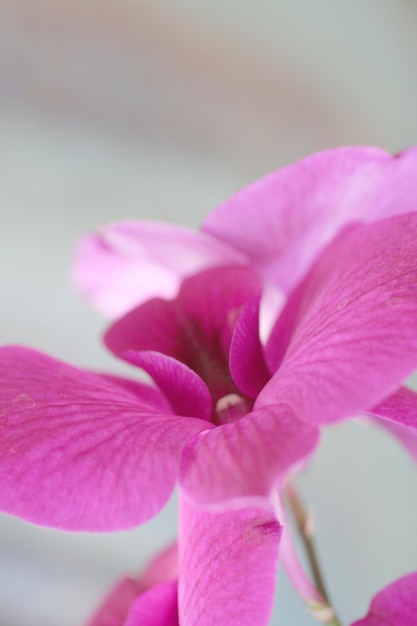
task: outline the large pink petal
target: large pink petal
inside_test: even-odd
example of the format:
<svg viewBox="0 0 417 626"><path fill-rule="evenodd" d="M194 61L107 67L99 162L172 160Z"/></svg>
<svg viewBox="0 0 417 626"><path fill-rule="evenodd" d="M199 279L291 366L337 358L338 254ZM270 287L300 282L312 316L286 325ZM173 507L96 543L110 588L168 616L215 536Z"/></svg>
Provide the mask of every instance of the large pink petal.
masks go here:
<svg viewBox="0 0 417 626"><path fill-rule="evenodd" d="M318 442L319 433L318 429L298 420L287 406L281 405L269 407L256 411L233 423L223 425L195 438L184 450L181 466L181 487L195 501L206 505L219 503L227 500L245 498L270 497L278 482L293 468L308 456L315 448Z"/></svg>
<svg viewBox="0 0 417 626"><path fill-rule="evenodd" d="M331 150L318 153L273 173L251 185L234 196L209 215L203 226L204 231L231 245L249 257L261 268L268 279L272 280L289 292L305 273L316 256L344 225L355 220L367 221L416 210L417 204L417 190L415 184L417 173L417 149L412 149L396 157L376 148L368 147L356 147Z"/></svg>
<svg viewBox="0 0 417 626"><path fill-rule="evenodd" d="M177 582L170 582L157 585L149 589L139 596L134 603L127 619L123 626L179 626L178 613L178 605Z"/></svg>
<svg viewBox="0 0 417 626"><path fill-rule="evenodd" d="M181 227L148 221L128 221L103 226L97 234L84 237L80 242L77 251L73 271L73 280L82 293L100 310L111 316L118 316L147 300L156 297L172 298L176 295L182 279L203 269L213 266L247 262L244 255L206 233L192 231Z"/></svg>
<svg viewBox="0 0 417 626"><path fill-rule="evenodd" d="M371 415L375 424L384 428L391 434L399 440L417 461L417 393L414 391L405 387L401 387L393 394L376 406L368 410L367 414Z"/></svg>
<svg viewBox="0 0 417 626"><path fill-rule="evenodd" d="M71 530L109 531L132 527L154 515L168 499L176 480L183 447L195 434L207 428L207 422L160 412L160 403L153 407L147 396L143 402L138 395L102 376L84 372L34 351L18 347L0 348L0 426L1 430L0 459L2 486L0 493L0 510L35 523Z"/></svg>
<svg viewBox="0 0 417 626"><path fill-rule="evenodd" d="M348 226L322 254L304 281L291 296L272 333L265 353L272 372L278 370L259 396L255 406L260 407L279 401L290 405L298 417L318 423L330 423L371 407L395 390L404 378L417 367L417 213L412 213L365 225Z"/></svg>
<svg viewBox="0 0 417 626"><path fill-rule="evenodd" d="M218 512L208 512L196 509L182 496L180 500L180 546L179 611L181 626L212 626L217 623L229 626L266 626L272 609L275 588L278 551L281 529L272 506L243 508L231 508Z"/></svg>
<svg viewBox="0 0 417 626"><path fill-rule="evenodd" d="M251 269L238 266L210 269L184 280L177 298L169 301L158 299L152 300L135 309L111 326L105 336L105 342L109 349L118 356L125 358L128 350L142 350L157 351L181 361L202 378L209 388L215 402L224 395L230 394L234 389L228 366L230 343L237 318L248 299L259 294L260 286L258 277Z"/></svg>
<svg viewBox="0 0 417 626"><path fill-rule="evenodd" d="M417 622L417 571L402 577L386 587L373 598L368 615L364 618L354 622L351 626L416 626Z"/></svg>

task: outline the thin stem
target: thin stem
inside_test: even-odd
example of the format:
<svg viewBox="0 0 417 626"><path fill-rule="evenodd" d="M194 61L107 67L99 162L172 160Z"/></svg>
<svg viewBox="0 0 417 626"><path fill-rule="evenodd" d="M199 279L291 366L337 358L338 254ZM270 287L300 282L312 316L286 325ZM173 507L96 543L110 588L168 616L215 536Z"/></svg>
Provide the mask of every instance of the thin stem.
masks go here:
<svg viewBox="0 0 417 626"><path fill-rule="evenodd" d="M319 607L309 607L317 619L328 626L342 626L331 603L329 595L323 577L314 540L314 523L312 515L306 512L303 503L295 486L292 482L288 482L284 492L294 517L308 560L316 587L322 596L325 603Z"/></svg>

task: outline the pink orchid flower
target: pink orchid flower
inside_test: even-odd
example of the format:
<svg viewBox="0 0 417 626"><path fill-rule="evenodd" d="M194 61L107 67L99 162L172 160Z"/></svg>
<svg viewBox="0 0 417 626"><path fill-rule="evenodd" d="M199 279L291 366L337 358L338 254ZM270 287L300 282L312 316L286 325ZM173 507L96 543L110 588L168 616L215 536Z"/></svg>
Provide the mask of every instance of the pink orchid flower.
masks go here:
<svg viewBox="0 0 417 626"><path fill-rule="evenodd" d="M417 318L416 215L411 202L410 171L416 155L412 151L395 161L377 150L350 150L314 157L300 168L300 190L286 194L289 167L273 189L281 190L281 213L286 237L282 248L257 238L258 257L216 236L151 225L128 227L124 234L115 226L113 242L87 239L80 254L94 299L117 312L148 296L131 281L136 271L169 266L166 249L155 245L171 236L175 248L192 253L175 259L170 279L157 278L152 288L170 289L162 295L178 294L173 301L149 300L116 323L105 337L113 352L149 372L160 390L136 382L84 372L27 349L10 347L0 350L2 437L0 465L6 478L0 497L1 509L34 522L70 529L107 530L127 528L155 515L168 498L180 470L180 502L189 522L180 526L180 543L196 536L191 530L200 518L199 532L211 536L207 515L227 515L231 507L241 512L251 507L260 515L267 511L269 522L261 528L278 528L272 501L286 475L311 453L317 442L318 427L365 411L385 423L402 439L416 434L415 394L398 386L417 365ZM289 297L265 344L259 340L258 311L262 285L285 289ZM183 576L195 577L198 564L198 545L193 542ZM261 228L255 219L252 236L279 233L260 210ZM304 198L307 208L304 217L291 220L289 207L302 206ZM241 221L247 239L251 226L243 209ZM334 218L337 197L345 218ZM126 300L123 284L131 289L131 300ZM386 180L396 187L388 198ZM296 574L296 586L305 585L301 574ZM266 623L266 610L256 623ZM296 184L295 165L289 178ZM264 605L270 606L270 587ZM287 275L294 266L294 281ZM274 550L279 542L274 531ZM249 206L257 206L253 195Z"/></svg>

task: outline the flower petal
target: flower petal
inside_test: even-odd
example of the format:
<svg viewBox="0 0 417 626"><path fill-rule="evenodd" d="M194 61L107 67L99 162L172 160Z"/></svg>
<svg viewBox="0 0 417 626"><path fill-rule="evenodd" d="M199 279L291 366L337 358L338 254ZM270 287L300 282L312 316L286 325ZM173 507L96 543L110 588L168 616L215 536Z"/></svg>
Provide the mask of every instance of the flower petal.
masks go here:
<svg viewBox="0 0 417 626"><path fill-rule="evenodd" d="M0 510L39 524L70 530L109 531L132 527L154 515L167 501L176 480L183 446L197 433L207 428L207 422L160 412L160 403L153 408L147 395L144 400L102 376L84 372L34 351L18 347L0 348L0 468L2 479L0 494Z"/></svg>
<svg viewBox="0 0 417 626"><path fill-rule="evenodd" d="M181 626L212 626L217 623L229 626L266 626L272 609L275 588L278 551L281 529L272 506L230 509L220 512L209 512L196 509L180 493L180 567L179 592L179 612Z"/></svg>
<svg viewBox="0 0 417 626"><path fill-rule="evenodd" d="M169 401L173 411L179 415L194 417L209 420L211 416L212 408L210 393L206 385L199 376L188 367L175 359L155 351L146 350L140 351L129 350L124 354L129 362L142 368L150 375Z"/></svg>
<svg viewBox="0 0 417 626"><path fill-rule="evenodd" d="M417 192L415 184L417 173L417 149L412 149L396 157L374 147L356 147L331 150L318 153L273 173L251 185L234 196L209 215L203 226L204 231L229 244L246 255L263 270L266 277L276 283L288 292L299 282L316 256L346 223L358 220L367 221L416 210L417 204Z"/></svg>
<svg viewBox="0 0 417 626"><path fill-rule="evenodd" d="M289 408L283 405L262 408L231 424L225 424L211 431L198 436L185 447L181 463L180 482L185 493L196 502L206 505L217 504L231 499L269 497L279 481L297 464L311 454L318 442L319 434L318 429L298 420Z"/></svg>
<svg viewBox="0 0 417 626"><path fill-rule="evenodd" d="M266 365L262 346L259 334L259 312L260 298L251 298L246 305L241 314L237 322L232 339L230 350L230 369L232 377L238 388L254 400L261 390L269 380L270 374Z"/></svg>
<svg viewBox="0 0 417 626"><path fill-rule="evenodd" d="M127 619L123 626L179 626L178 613L177 581L157 585L149 589L139 596L134 603Z"/></svg>
<svg viewBox="0 0 417 626"><path fill-rule="evenodd" d="M387 586L374 597L371 603L368 615L364 618L354 622L351 626L416 626L417 620L417 571L404 576Z"/></svg>
<svg viewBox="0 0 417 626"><path fill-rule="evenodd" d="M244 255L206 233L196 232L176 226L150 221L125 221L102 227L97 235L86 236L80 241L76 254L73 270L73 281L79 289L98 309L111 316L120 316L146 300L157 297L171 298L176 295L182 279L205 268L213 266L247 262Z"/></svg>
<svg viewBox="0 0 417 626"><path fill-rule="evenodd" d="M276 373L260 394L255 405L256 409L279 401L290 405L298 417L318 423L329 423L354 414L379 402L398 387L401 382L417 365L417 213L394 217L367 225L355 225L347 228L327 247L301 285L294 291L271 334L265 353L270 369Z"/></svg>
<svg viewBox="0 0 417 626"><path fill-rule="evenodd" d="M401 387L393 394L376 406L366 412L375 418L371 421L384 428L399 440L417 461L417 393L414 391L405 387Z"/></svg>

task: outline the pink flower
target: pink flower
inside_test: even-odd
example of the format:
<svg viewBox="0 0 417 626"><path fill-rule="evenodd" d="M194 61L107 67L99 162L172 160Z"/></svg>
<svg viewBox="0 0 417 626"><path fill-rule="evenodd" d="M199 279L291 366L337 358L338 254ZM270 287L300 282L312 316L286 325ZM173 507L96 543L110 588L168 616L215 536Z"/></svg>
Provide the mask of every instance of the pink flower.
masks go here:
<svg viewBox="0 0 417 626"><path fill-rule="evenodd" d="M417 418L415 394L400 387L402 380L417 366L417 221L415 184L416 152L410 151L396 160L375 149L350 149L325 153L283 170L244 192L210 216L201 234L161 225L128 223L108 228L102 238L86 238L81 248L77 277L93 300L116 314L138 302L143 303L109 328L105 341L115 354L148 371L159 389L132 381L81 371L25 348L7 347L0 350L0 408L2 432L0 467L5 478L0 495L0 509L37 523L69 529L110 530L132 527L155 514L166 501L179 474L181 511L179 540L181 553L180 606L191 623L213 624L218 618L204 621L208 573L198 569L212 546L219 545L221 568L214 571L220 581L231 573L224 559L226 537L221 516L230 532L248 524L248 546L263 545L258 533L269 539L261 561L270 581L256 606L257 624L267 624L273 593L273 573L280 533L273 501L285 476L310 455L317 443L318 427L361 413L372 416L406 442L416 438ZM213 602L213 612L231 606L227 624L244 624L232 598L239 596L233 585L224 585L225 597ZM242 546L235 584L241 589L246 576L262 576ZM268 314L269 333L261 343L259 328L259 306ZM295 569L294 581L299 589L306 587L304 577ZM149 299L150 295L176 296L173 300ZM153 277L142 287L142 275ZM307 585L308 599L317 599ZM291 553L286 562L295 567Z"/></svg>

